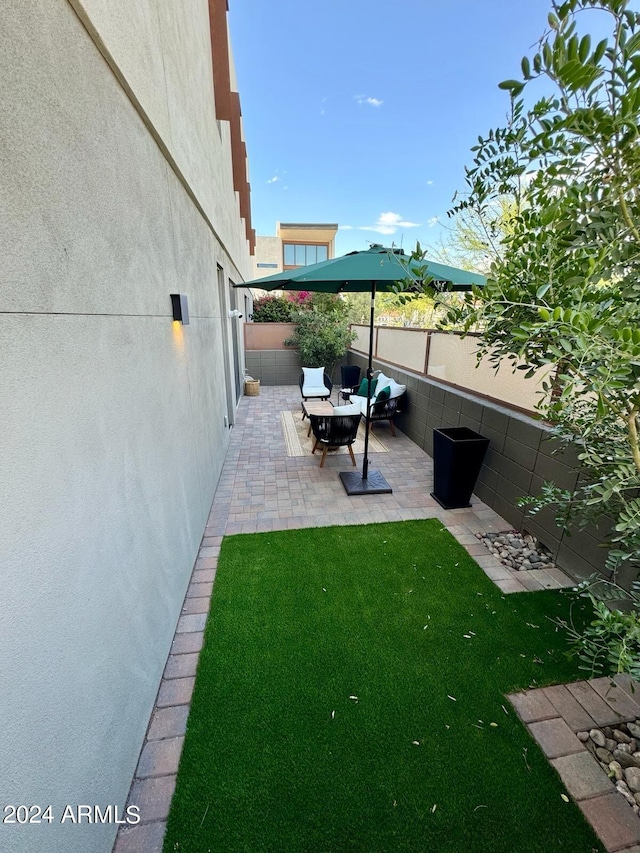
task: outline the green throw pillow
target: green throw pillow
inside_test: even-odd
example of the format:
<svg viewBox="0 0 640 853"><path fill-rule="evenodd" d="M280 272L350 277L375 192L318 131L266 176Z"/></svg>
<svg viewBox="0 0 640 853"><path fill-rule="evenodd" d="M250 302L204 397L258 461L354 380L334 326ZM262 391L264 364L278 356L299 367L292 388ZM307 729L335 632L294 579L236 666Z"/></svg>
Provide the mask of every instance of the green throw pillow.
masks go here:
<svg viewBox="0 0 640 853"><path fill-rule="evenodd" d="M358 396L367 397L367 388L368 378L363 378L356 394ZM371 386L371 396L373 396L375 392L375 388L377 383L377 379L373 379Z"/></svg>
<svg viewBox="0 0 640 853"><path fill-rule="evenodd" d="M390 397L390 386L387 386L379 391L376 396L376 402L387 401Z"/></svg>

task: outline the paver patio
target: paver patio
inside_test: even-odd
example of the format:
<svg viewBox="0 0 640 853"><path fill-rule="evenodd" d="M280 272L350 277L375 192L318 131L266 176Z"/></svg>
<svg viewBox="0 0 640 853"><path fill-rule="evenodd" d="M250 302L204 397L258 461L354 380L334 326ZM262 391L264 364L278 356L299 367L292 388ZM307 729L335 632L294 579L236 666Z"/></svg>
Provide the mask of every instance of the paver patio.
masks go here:
<svg viewBox="0 0 640 853"><path fill-rule="evenodd" d="M337 474L352 467L348 456L329 454L322 470L317 456L287 457L279 413L301 408L298 386L263 387L257 397L242 397L228 450L157 699L128 801L132 806L153 803L153 808L141 810L141 824L120 829L113 853L161 853L162 840L183 739L193 682L195 655L200 651L221 541L224 535L310 527L438 518L504 593L573 586L572 580L556 569L553 574L540 570L519 573L506 569L478 540L475 533L508 530L511 526L489 507L474 497L470 509L445 510L429 495L433 487L433 460L398 429L394 438L385 421L372 427L386 445L389 452L370 454L370 469L381 471L394 493L348 497ZM362 471L362 454L356 454L358 469Z"/></svg>

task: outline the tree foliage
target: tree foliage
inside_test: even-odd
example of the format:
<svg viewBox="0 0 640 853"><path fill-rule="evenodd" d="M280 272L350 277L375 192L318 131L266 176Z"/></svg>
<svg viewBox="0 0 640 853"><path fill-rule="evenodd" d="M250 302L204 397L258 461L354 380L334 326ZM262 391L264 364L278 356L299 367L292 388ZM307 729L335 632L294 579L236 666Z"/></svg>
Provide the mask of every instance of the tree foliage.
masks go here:
<svg viewBox="0 0 640 853"><path fill-rule="evenodd" d="M522 360L528 373L543 365L554 365L539 406L542 415L554 423L556 436L577 446L583 473L575 492L562 491L549 482L531 510L554 503L560 523L610 517L613 529L607 567L613 573L625 564L632 578L640 565L640 273L640 15L630 9L628 0L569 0L552 4L548 25L532 55L522 59L520 77L500 84L512 96L509 123L478 138L472 166L465 171L468 193L452 210L458 214L471 210L490 211L501 198L513 198L514 210L508 228L500 236L500 250L490 264L488 285L449 309L448 322L483 329L482 353L496 365ZM592 13L609 22L608 37L596 42L583 28ZM548 92L527 109L524 98L536 80Z"/></svg>
<svg viewBox="0 0 640 853"><path fill-rule="evenodd" d="M580 659L580 668L586 671L586 678L592 678L603 673L610 674L628 671L636 680L640 679L640 584L636 581L632 583L629 591L615 582L591 579L583 582L578 588L579 594L591 598L595 617L588 625L578 627L571 621L559 621L560 626L567 630L571 646L571 653ZM628 605L624 611L618 608L622 599Z"/></svg>
<svg viewBox="0 0 640 853"><path fill-rule="evenodd" d="M400 326L426 328L434 325L435 321L434 313L436 309L433 294L427 293L415 294L411 301L401 301L398 295L392 292L377 292L375 299L374 322ZM350 323L369 325L370 319L370 293L350 293L343 296L349 307L348 319Z"/></svg>
<svg viewBox="0 0 640 853"><path fill-rule="evenodd" d="M540 404L541 412L554 423L561 439L576 443L585 474L576 492L568 494L549 487L541 502L559 504L564 518L580 516L583 520L606 512L615 517L616 548L611 549L609 567L614 569L620 561L640 559L640 452L638 446L640 394L640 149L637 141L640 104L640 15L629 10L627 0L570 0L553 4L548 27L532 57L522 59L522 80L510 80L500 85L511 93L511 116L508 125L477 139L473 166L465 171L469 194L454 210L488 206L506 195L514 199L517 209L502 239L503 253L491 265L488 284L450 312L450 317L467 329L476 324L483 328L483 351L497 367L503 360L524 361L528 372L543 365L554 365L555 373ZM578 17L595 9L610 15L611 36L593 45L589 35L578 35ZM520 94L538 77L552 84L555 91L526 110Z"/></svg>
<svg viewBox="0 0 640 853"><path fill-rule="evenodd" d="M303 305L296 310L292 318L297 324L296 330L292 336L284 341L285 345L299 348L301 363L306 367L325 367L328 374L332 376L336 363L346 352L349 346L357 336L350 331L348 316L349 308L347 303L338 296L330 294L314 293Z"/></svg>
<svg viewBox="0 0 640 853"><path fill-rule="evenodd" d="M489 272L492 263L503 259L505 248L504 241L511 227L512 220L517 213L518 207L516 200L510 195L501 195L485 203L466 193L458 200L459 208L448 213L452 224L445 226L445 234L440 240L439 244L430 248L429 257L448 265L485 274ZM462 207L463 200L467 203Z"/></svg>
<svg viewBox="0 0 640 853"><path fill-rule="evenodd" d="M286 296L276 296L269 293L254 300L252 318L254 322L291 322L298 305Z"/></svg>

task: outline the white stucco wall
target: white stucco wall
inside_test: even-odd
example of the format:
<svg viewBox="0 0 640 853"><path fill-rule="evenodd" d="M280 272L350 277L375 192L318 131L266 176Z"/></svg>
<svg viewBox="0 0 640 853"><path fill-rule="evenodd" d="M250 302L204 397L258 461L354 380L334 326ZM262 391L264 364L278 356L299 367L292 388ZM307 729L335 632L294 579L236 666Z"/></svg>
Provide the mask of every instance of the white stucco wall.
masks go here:
<svg viewBox="0 0 640 853"><path fill-rule="evenodd" d="M65 804L124 804L228 443L222 325L216 268L237 282L251 268L232 184L230 161L211 113L193 118L212 95L209 89L183 104L184 91L210 72L207 3L93 2L87 4L160 129L170 134L170 145L216 229L206 222L116 76L67 0L4 0L0 10L0 381L2 452L0 456L0 756L0 803L51 805L58 819ZM99 853L111 850L116 826L58 824L0 827L0 850L21 853ZM171 323L171 292L187 293L192 323L184 327ZM163 56L176 75L164 88L155 85ZM197 30L194 49L184 48ZM96 13L110 9L108 23Z"/></svg>

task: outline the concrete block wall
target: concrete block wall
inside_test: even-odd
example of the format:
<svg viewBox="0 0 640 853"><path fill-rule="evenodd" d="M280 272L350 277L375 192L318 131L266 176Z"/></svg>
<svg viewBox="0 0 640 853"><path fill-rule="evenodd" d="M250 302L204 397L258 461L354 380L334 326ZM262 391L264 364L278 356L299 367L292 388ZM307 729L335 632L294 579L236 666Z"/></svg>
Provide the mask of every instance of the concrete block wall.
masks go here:
<svg viewBox="0 0 640 853"><path fill-rule="evenodd" d="M287 385L298 385L302 366L297 348L279 350L245 351L245 366L248 374L255 379L260 379L262 385L266 386ZM337 363L333 371L333 384L340 384L340 364L346 363L346 359Z"/></svg>
<svg viewBox="0 0 640 853"><path fill-rule="evenodd" d="M245 365L247 373L255 379L259 379L262 385L266 386L287 385L298 385L301 366L298 351L294 349L285 349L283 350L265 350L261 351L245 350Z"/></svg>
<svg viewBox="0 0 640 853"><path fill-rule="evenodd" d="M533 534L551 551L559 566L577 579L603 570L607 553L602 544L608 530L606 525L590 526L583 530L572 529L570 536L556 525L553 508L548 508L533 516L517 505L520 497L540 494L543 482L552 481L562 488L573 489L579 475L576 455L572 449L560 450L548 427L528 416L496 405L491 402L379 361L374 361L374 366L408 387L401 412L396 421L399 428L429 455L433 455L433 429L462 426L473 429L491 440L474 493L508 521L515 529ZM366 370L366 359L350 351L348 360Z"/></svg>

